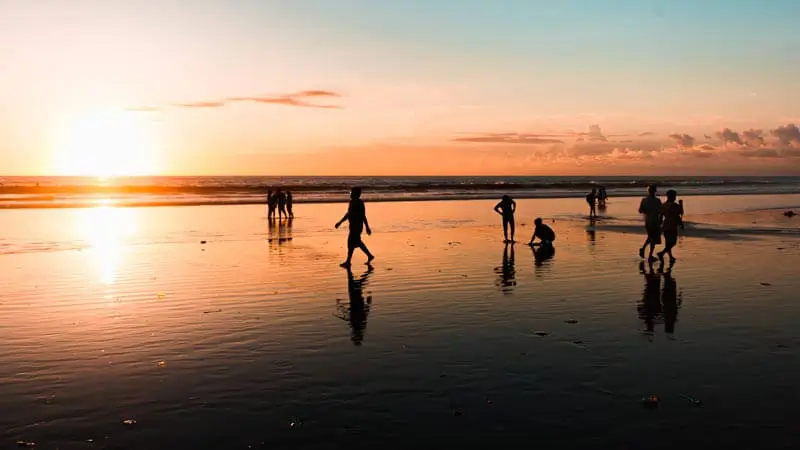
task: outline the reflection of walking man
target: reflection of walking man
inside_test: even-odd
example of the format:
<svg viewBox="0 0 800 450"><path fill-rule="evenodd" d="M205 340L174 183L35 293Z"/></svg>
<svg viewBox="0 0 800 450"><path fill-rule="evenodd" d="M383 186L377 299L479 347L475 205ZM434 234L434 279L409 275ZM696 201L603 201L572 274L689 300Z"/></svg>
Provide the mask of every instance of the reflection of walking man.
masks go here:
<svg viewBox="0 0 800 450"><path fill-rule="evenodd" d="M354 345L361 345L364 338L364 334L367 323L367 318L372 300L372 296L368 296L365 301L363 290L367 282L369 276L373 270L370 266L366 272L356 279L348 266L347 272L348 280L349 308L349 321L351 328L351 340Z"/></svg>
<svg viewBox="0 0 800 450"><path fill-rule="evenodd" d="M351 260L355 249L360 248L366 255L368 259L366 264L370 264L375 259L361 239L361 233L365 227L367 235L371 235L371 230L366 216L364 203L360 198L362 189L357 187L352 189L351 194L351 199L347 212L340 221L334 226L338 229L344 221L349 221L349 234L347 243L348 249L347 258L340 266L348 268L351 264Z"/></svg>

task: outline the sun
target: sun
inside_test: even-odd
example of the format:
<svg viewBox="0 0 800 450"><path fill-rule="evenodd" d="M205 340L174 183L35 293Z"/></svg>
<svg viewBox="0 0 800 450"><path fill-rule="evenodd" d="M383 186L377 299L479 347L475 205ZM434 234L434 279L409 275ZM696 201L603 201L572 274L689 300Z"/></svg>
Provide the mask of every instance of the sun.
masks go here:
<svg viewBox="0 0 800 450"><path fill-rule="evenodd" d="M132 114L123 112L109 111L87 116L70 124L56 139L53 151L53 159L54 171L59 175L108 177L121 176L152 175L158 171L157 156L155 141L150 124Z"/></svg>

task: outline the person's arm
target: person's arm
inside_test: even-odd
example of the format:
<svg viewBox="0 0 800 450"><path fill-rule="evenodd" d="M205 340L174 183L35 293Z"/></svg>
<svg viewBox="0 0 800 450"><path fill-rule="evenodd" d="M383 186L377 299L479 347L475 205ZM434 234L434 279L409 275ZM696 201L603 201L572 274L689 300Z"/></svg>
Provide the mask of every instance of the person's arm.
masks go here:
<svg viewBox="0 0 800 450"><path fill-rule="evenodd" d="M678 211L677 217L678 223L681 229L681 230L685 230L685 228L684 223L682 218L683 212L683 210L681 206L678 206Z"/></svg>
<svg viewBox="0 0 800 450"><path fill-rule="evenodd" d="M643 198L640 204L638 211L641 215L642 214L645 212L644 209L644 204L645 200Z"/></svg>
<svg viewBox="0 0 800 450"><path fill-rule="evenodd" d="M503 202L499 202L494 208L494 211L501 215L502 215L501 209L502 203Z"/></svg>
<svg viewBox="0 0 800 450"><path fill-rule="evenodd" d="M345 213L345 214L340 221L335 224L335 228L339 228L343 222L349 220L349 208L347 213Z"/></svg>
<svg viewBox="0 0 800 450"><path fill-rule="evenodd" d="M516 212L517 203L513 200L511 201L512 209L512 214Z"/></svg>
<svg viewBox="0 0 800 450"><path fill-rule="evenodd" d="M372 233L371 229L368 222L366 214L364 214L364 223L367 235L371 235Z"/></svg>
<svg viewBox="0 0 800 450"><path fill-rule="evenodd" d="M535 245L534 242L535 239L537 235L536 231L535 229L528 245L532 245L531 246Z"/></svg>

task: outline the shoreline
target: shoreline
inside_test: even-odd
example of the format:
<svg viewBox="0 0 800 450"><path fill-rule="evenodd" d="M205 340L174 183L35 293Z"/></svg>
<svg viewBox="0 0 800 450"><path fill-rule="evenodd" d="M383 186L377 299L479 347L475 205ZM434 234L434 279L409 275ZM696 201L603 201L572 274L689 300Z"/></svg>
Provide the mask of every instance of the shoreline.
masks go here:
<svg viewBox="0 0 800 450"><path fill-rule="evenodd" d="M29 204L18 204L11 203L0 204L0 210L62 209L81 209L103 207L136 208L159 207L216 206L227 206L266 205L264 200L237 200L221 201L201 200L189 202L159 201L137 201L116 203L108 199L101 199L97 203ZM501 192L492 194L460 195L441 197L393 198L370 198L366 195L364 200L369 203L390 203L452 201L487 200L497 199ZM775 196L798 195L800 192L783 192L767 191L763 192L729 192L725 193L713 192L708 193L696 192L678 193L682 197L718 197L768 195ZM562 199L576 199L583 198L586 193L580 192L569 194L542 195L538 194L513 194L513 198L530 200L541 199L545 200ZM343 204L349 201L345 196L340 199L336 198L322 199L296 199L293 204ZM610 197L609 200L620 199L641 198L643 195L622 195ZM780 209L780 207L764 209ZM790 208L795 206L786 206Z"/></svg>

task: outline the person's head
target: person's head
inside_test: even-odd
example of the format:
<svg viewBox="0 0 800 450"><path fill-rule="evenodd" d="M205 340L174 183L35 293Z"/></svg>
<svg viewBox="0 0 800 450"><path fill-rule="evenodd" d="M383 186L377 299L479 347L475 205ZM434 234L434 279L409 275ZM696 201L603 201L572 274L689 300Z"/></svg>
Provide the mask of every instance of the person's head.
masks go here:
<svg viewBox="0 0 800 450"><path fill-rule="evenodd" d="M511 201L511 197L508 195L503 195L502 200L504 202L509 202Z"/></svg>
<svg viewBox="0 0 800 450"><path fill-rule="evenodd" d="M651 196L655 196L657 191L657 189L656 185L649 185L647 191L648 189L648 194Z"/></svg>
<svg viewBox="0 0 800 450"><path fill-rule="evenodd" d="M362 191L363 190L359 187L355 187L353 188L352 188L350 196L353 199L359 199L361 195Z"/></svg>
<svg viewBox="0 0 800 450"><path fill-rule="evenodd" d="M534 224L537 226L543 225L542 224L543 222L541 218L537 218L534 220Z"/></svg>
<svg viewBox="0 0 800 450"><path fill-rule="evenodd" d="M668 190L666 194L669 201L675 201L677 197L677 192L674 190Z"/></svg>

